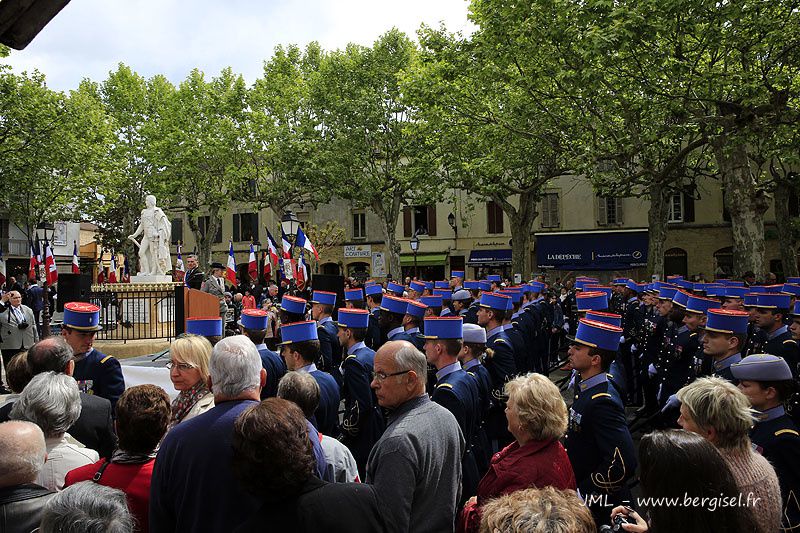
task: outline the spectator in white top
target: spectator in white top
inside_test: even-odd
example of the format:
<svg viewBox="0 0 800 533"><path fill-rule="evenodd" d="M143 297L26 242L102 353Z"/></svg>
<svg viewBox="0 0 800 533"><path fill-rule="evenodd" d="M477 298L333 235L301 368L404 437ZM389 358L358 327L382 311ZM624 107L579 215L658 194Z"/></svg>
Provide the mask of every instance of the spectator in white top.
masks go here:
<svg viewBox="0 0 800 533"><path fill-rule="evenodd" d="M46 439L47 459L35 483L52 490L59 490L63 488L66 474L75 468L99 461L99 452L88 448L73 438L65 431L77 421L81 411L81 404L78 386L75 380L68 375L48 371L34 376L15 403L10 414L11 419L33 422L42 429Z"/></svg>

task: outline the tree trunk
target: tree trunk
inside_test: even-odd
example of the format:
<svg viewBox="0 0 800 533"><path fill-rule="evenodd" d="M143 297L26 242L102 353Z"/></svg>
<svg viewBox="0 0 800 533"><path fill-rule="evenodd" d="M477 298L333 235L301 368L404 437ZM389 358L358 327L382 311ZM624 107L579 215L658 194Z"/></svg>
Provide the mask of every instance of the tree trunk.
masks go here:
<svg viewBox="0 0 800 533"><path fill-rule="evenodd" d="M657 276L659 280L664 278L664 252L669 214L669 206L670 190L662 183L654 180L648 188L648 194L650 198L650 209L648 215L648 235L649 239L648 262L648 274Z"/></svg>
<svg viewBox="0 0 800 533"><path fill-rule="evenodd" d="M512 238L512 274L520 273L524 281L530 279L532 267L531 260L531 230L538 213L536 207L539 196L539 190L520 193L519 198L519 205L516 210L504 197L493 197L494 201L501 207L509 219Z"/></svg>
<svg viewBox="0 0 800 533"><path fill-rule="evenodd" d="M791 193L791 187L786 178L781 178L776 181L776 186L774 194L775 216L782 264L784 276L789 277L790 276L794 277L798 276L797 244L794 240L794 235L792 229L792 222L789 210L789 201Z"/></svg>
<svg viewBox="0 0 800 533"><path fill-rule="evenodd" d="M395 192L390 204L386 205L381 197L374 198L371 203L372 210L379 216L384 235L388 269L387 274L392 276L393 279L402 279L402 269L400 259L400 245L396 238L396 230L400 209L402 199L401 195Z"/></svg>
<svg viewBox="0 0 800 533"><path fill-rule="evenodd" d="M769 206L765 193L757 187L757 183L750 171L746 146L740 142L732 143L728 135L722 134L713 141L715 158L722 175L723 186L726 193L726 205L731 217L734 246L734 274L740 278L744 272L752 271L758 279L764 279L766 272L764 259L765 255L764 214Z"/></svg>

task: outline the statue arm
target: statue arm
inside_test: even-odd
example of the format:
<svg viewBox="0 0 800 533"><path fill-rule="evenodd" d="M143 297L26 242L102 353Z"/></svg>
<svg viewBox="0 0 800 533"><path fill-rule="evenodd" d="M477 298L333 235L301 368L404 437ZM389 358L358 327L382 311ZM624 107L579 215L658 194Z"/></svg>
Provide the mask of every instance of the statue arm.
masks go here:
<svg viewBox="0 0 800 533"><path fill-rule="evenodd" d="M132 234L128 236L128 237L132 239L139 236L139 235L143 233L144 230L143 225L140 218L140 221L135 232Z"/></svg>

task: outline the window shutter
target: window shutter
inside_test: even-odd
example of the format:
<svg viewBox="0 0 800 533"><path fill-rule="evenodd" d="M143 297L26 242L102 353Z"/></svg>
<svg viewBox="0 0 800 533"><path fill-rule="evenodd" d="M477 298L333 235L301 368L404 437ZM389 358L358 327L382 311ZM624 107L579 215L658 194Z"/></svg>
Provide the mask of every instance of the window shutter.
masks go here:
<svg viewBox="0 0 800 533"><path fill-rule="evenodd" d="M428 236L436 236L436 204L432 204L427 206Z"/></svg>
<svg viewBox="0 0 800 533"><path fill-rule="evenodd" d="M403 209L403 227L404 237L411 237L413 232L412 229L412 212L410 206L405 206Z"/></svg>
<svg viewBox="0 0 800 533"><path fill-rule="evenodd" d="M606 199L603 197L598 197L598 225L603 226L607 225Z"/></svg>
<svg viewBox="0 0 800 533"><path fill-rule="evenodd" d="M487 233L491 234L496 233L494 222L493 212L492 207L493 203L490 201L486 203L487 230Z"/></svg>
<svg viewBox="0 0 800 533"><path fill-rule="evenodd" d="M496 221L495 225L498 233L504 233L504 214L502 209L498 203L493 202Z"/></svg>
<svg viewBox="0 0 800 533"><path fill-rule="evenodd" d="M615 197L616 207L616 224L620 225L624 224L624 219L623 202L624 198L620 197Z"/></svg>
<svg viewBox="0 0 800 533"><path fill-rule="evenodd" d="M183 241L183 220L180 218L176 218L171 221L171 236L172 244L176 244L180 241ZM0 230L0 238L2 238L2 230Z"/></svg>
<svg viewBox="0 0 800 533"><path fill-rule="evenodd" d="M550 194L548 199L550 216L550 227L560 227L559 212L559 197L557 193L552 193L554 194Z"/></svg>
<svg viewBox="0 0 800 533"><path fill-rule="evenodd" d="M684 210L683 215L683 222L695 222L695 200L692 194L687 193L683 193L683 206Z"/></svg>
<svg viewBox="0 0 800 533"><path fill-rule="evenodd" d="M239 241L243 240L240 235L241 227L241 214L233 214L233 235L234 241Z"/></svg>

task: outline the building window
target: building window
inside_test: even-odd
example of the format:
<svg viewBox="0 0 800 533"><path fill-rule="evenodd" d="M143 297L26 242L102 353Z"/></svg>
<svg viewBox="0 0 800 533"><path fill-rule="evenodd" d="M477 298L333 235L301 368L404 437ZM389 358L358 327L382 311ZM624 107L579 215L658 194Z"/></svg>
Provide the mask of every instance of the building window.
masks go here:
<svg viewBox="0 0 800 533"><path fill-rule="evenodd" d="M210 216L199 216L198 219L198 228L201 235L205 236L210 225ZM222 243L222 224L220 224L216 233L216 234L211 242L214 243Z"/></svg>
<svg viewBox="0 0 800 533"><path fill-rule="evenodd" d="M176 218L171 221L171 241L173 245L177 245L179 242L183 242L183 218Z"/></svg>
<svg viewBox="0 0 800 533"><path fill-rule="evenodd" d="M559 193L545 193L542 198L541 203L541 228L557 228L560 226L559 207Z"/></svg>
<svg viewBox="0 0 800 533"><path fill-rule="evenodd" d="M673 194L670 199L669 215L668 222L675 223L684 221L684 217L683 194L679 192Z"/></svg>
<svg viewBox="0 0 800 533"><path fill-rule="evenodd" d="M409 206L405 207L403 211L403 215L404 237L410 237L414 234L436 236L436 206L435 205Z"/></svg>
<svg viewBox="0 0 800 533"><path fill-rule="evenodd" d="M490 201L486 203L487 209L487 233L492 234L500 234L504 232L504 221L503 216L504 214L499 204L493 201Z"/></svg>
<svg viewBox="0 0 800 533"><path fill-rule="evenodd" d="M242 213L233 215L233 240L237 242L248 242L252 240L258 240L259 236L258 217L258 213Z"/></svg>
<svg viewBox="0 0 800 533"><path fill-rule="evenodd" d="M352 214L353 224L353 239L361 239L366 238L366 216L364 212L356 212Z"/></svg>
<svg viewBox="0 0 800 533"><path fill-rule="evenodd" d="M598 197L598 205L599 209L598 223L600 226L619 225L623 224L623 205L621 197Z"/></svg>

